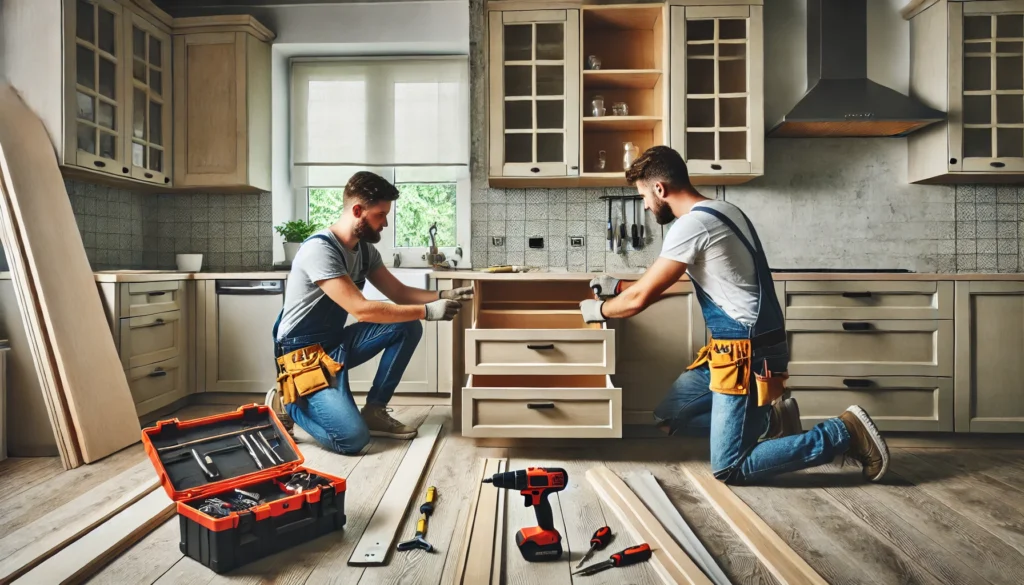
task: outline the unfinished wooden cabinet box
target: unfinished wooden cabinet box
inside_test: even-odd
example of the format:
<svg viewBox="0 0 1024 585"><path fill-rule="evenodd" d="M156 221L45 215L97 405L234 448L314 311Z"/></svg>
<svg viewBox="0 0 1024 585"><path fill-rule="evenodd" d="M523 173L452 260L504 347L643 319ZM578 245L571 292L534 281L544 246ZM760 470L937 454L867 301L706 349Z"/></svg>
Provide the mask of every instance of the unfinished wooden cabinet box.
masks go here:
<svg viewBox="0 0 1024 585"><path fill-rule="evenodd" d="M738 1L729 5L709 2L702 6L700 0L671 7L671 146L682 154L695 184L739 184L764 174L763 8L760 2Z"/></svg>
<svg viewBox="0 0 1024 585"><path fill-rule="evenodd" d="M465 371L469 374L467 386L462 389L462 433L471 437L557 437L596 438L621 437L621 389L613 385L610 377L615 371L615 335L601 324L586 324L577 308L581 299L594 297L585 281L480 281L474 283L473 323L465 332Z"/></svg>
<svg viewBox="0 0 1024 585"><path fill-rule="evenodd" d="M1024 282L998 281L964 281L956 283L956 311L955 428L956 432L1015 433L1024 432L1024 393L1021 382L1024 377L1024 329L1020 326L1024 316Z"/></svg>
<svg viewBox="0 0 1024 585"><path fill-rule="evenodd" d="M270 42L275 36L251 16L175 18L174 35L174 187L240 191L270 191L271 127Z"/></svg>
<svg viewBox="0 0 1024 585"><path fill-rule="evenodd" d="M171 72L170 17L147 0L36 0L5 3L2 33L7 56L6 77L43 121L55 148L58 161L66 171L84 171L94 178L113 177L123 181L170 185Z"/></svg>
<svg viewBox="0 0 1024 585"><path fill-rule="evenodd" d="M881 430L898 431L953 431L953 390L954 352L953 291L951 282L921 281L852 281L830 280L813 281L791 280L785 282L785 292L780 298L784 308L791 355L787 386L799 404L805 428L841 413L851 404L859 404L865 407Z"/></svg>
<svg viewBox="0 0 1024 585"><path fill-rule="evenodd" d="M908 135L909 181L915 183L972 182L1018 182L1024 178L1024 87L1024 51L1021 41L1024 36L1024 2L1017 0L966 2L940 0L911 13L911 96L928 106L947 113L947 120Z"/></svg>

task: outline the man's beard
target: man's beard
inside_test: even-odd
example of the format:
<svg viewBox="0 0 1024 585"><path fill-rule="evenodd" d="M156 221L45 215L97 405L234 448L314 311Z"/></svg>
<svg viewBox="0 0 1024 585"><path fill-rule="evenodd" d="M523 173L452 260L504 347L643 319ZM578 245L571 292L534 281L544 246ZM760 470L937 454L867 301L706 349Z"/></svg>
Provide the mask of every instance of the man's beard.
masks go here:
<svg viewBox="0 0 1024 585"><path fill-rule="evenodd" d="M361 241L365 241L369 243L378 243L381 239L381 232L373 229L365 219L361 219L355 229L355 234Z"/></svg>
<svg viewBox="0 0 1024 585"><path fill-rule="evenodd" d="M651 210L656 220L659 225L667 225L676 219L670 206L666 203L659 200L655 200L654 208Z"/></svg>

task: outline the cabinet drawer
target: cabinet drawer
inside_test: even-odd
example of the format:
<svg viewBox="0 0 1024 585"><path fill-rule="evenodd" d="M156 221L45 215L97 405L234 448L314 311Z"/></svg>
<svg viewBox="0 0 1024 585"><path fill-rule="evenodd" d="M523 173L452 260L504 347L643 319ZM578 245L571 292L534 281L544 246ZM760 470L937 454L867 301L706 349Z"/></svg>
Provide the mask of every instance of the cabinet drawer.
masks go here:
<svg viewBox="0 0 1024 585"><path fill-rule="evenodd" d="M901 376L848 378L828 376L791 376L787 381L787 386L798 403L803 424L805 430L825 420L839 415L854 403L863 407L881 431L953 431L953 382L951 378L929 377L905 377Z"/></svg>
<svg viewBox="0 0 1024 585"><path fill-rule="evenodd" d="M462 395L462 433L468 437L537 438L622 438L621 408L621 389L613 387L608 375L532 376L509 375L505 376L471 375Z"/></svg>
<svg viewBox="0 0 1024 585"><path fill-rule="evenodd" d="M149 315L181 309L181 300L183 295L184 281L167 281L165 282L147 282L129 283L120 285L120 291L121 297L119 318Z"/></svg>
<svg viewBox="0 0 1024 585"><path fill-rule="evenodd" d="M470 329L465 332L466 372L473 374L613 374L615 366L615 338L613 330L603 329Z"/></svg>
<svg viewBox="0 0 1024 585"><path fill-rule="evenodd" d="M878 320L856 321L822 320L787 320L786 325L791 356L789 366L789 375L874 376L953 376L953 320Z"/></svg>
<svg viewBox="0 0 1024 585"><path fill-rule="evenodd" d="M129 387L136 406L137 414L141 416L172 403L187 395L186 372L182 362L178 357L168 360L145 366L130 369L127 373Z"/></svg>
<svg viewBox="0 0 1024 585"><path fill-rule="evenodd" d="M181 317L181 311L173 311L153 315L120 319L120 358L125 369L134 368L177 357L181 353L184 337L184 322Z"/></svg>
<svg viewBox="0 0 1024 585"><path fill-rule="evenodd" d="M893 281L787 281L785 287L785 314L787 319L953 319L953 282Z"/></svg>

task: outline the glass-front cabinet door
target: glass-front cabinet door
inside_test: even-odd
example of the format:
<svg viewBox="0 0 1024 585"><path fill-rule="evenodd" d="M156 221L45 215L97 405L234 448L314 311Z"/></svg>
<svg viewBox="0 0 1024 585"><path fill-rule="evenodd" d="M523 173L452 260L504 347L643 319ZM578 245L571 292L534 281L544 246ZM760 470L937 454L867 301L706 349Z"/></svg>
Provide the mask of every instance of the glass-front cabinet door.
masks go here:
<svg viewBox="0 0 1024 585"><path fill-rule="evenodd" d="M951 165L955 159L962 158L962 171L1024 171L1024 12L1017 4L1015 11L988 8L984 5L1006 5L1006 2L978 2L964 5L962 33L962 88L958 97L962 98L963 120L959 143L954 139L950 147Z"/></svg>
<svg viewBox="0 0 1024 585"><path fill-rule="evenodd" d="M126 42L131 60L131 74L126 103L130 130L126 143L126 159L130 162L132 178L161 184L170 183L171 92L171 38L135 13L127 12L131 25L126 32Z"/></svg>
<svg viewBox="0 0 1024 585"><path fill-rule="evenodd" d="M682 154L692 174L704 175L727 174L759 174L763 172L763 27L761 6L673 6L671 10L671 73L670 115L672 147Z"/></svg>
<svg viewBox="0 0 1024 585"><path fill-rule="evenodd" d="M73 126L74 157L67 157L77 165L125 177L129 172L124 163L125 149L121 141L121 130L125 100L123 72L125 54L121 20L123 16L122 6L112 0L75 0L73 4L75 21L74 32L74 46L68 53L68 82L73 88L73 118L69 117Z"/></svg>
<svg viewBox="0 0 1024 585"><path fill-rule="evenodd" d="M490 13L489 90L490 108L490 150L489 173L491 177L551 177L579 175L579 14L579 10L539 10L535 11L495 11Z"/></svg>

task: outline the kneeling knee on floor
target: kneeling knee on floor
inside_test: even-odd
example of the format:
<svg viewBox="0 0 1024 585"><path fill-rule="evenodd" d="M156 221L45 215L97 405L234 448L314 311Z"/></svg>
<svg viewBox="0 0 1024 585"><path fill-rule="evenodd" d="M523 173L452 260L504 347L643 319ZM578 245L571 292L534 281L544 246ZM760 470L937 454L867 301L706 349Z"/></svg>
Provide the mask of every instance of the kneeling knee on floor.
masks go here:
<svg viewBox="0 0 1024 585"><path fill-rule="evenodd" d="M357 454L369 443L370 439L369 431L365 425L343 435L335 435L331 437L332 439L334 450L345 455L352 455Z"/></svg>

